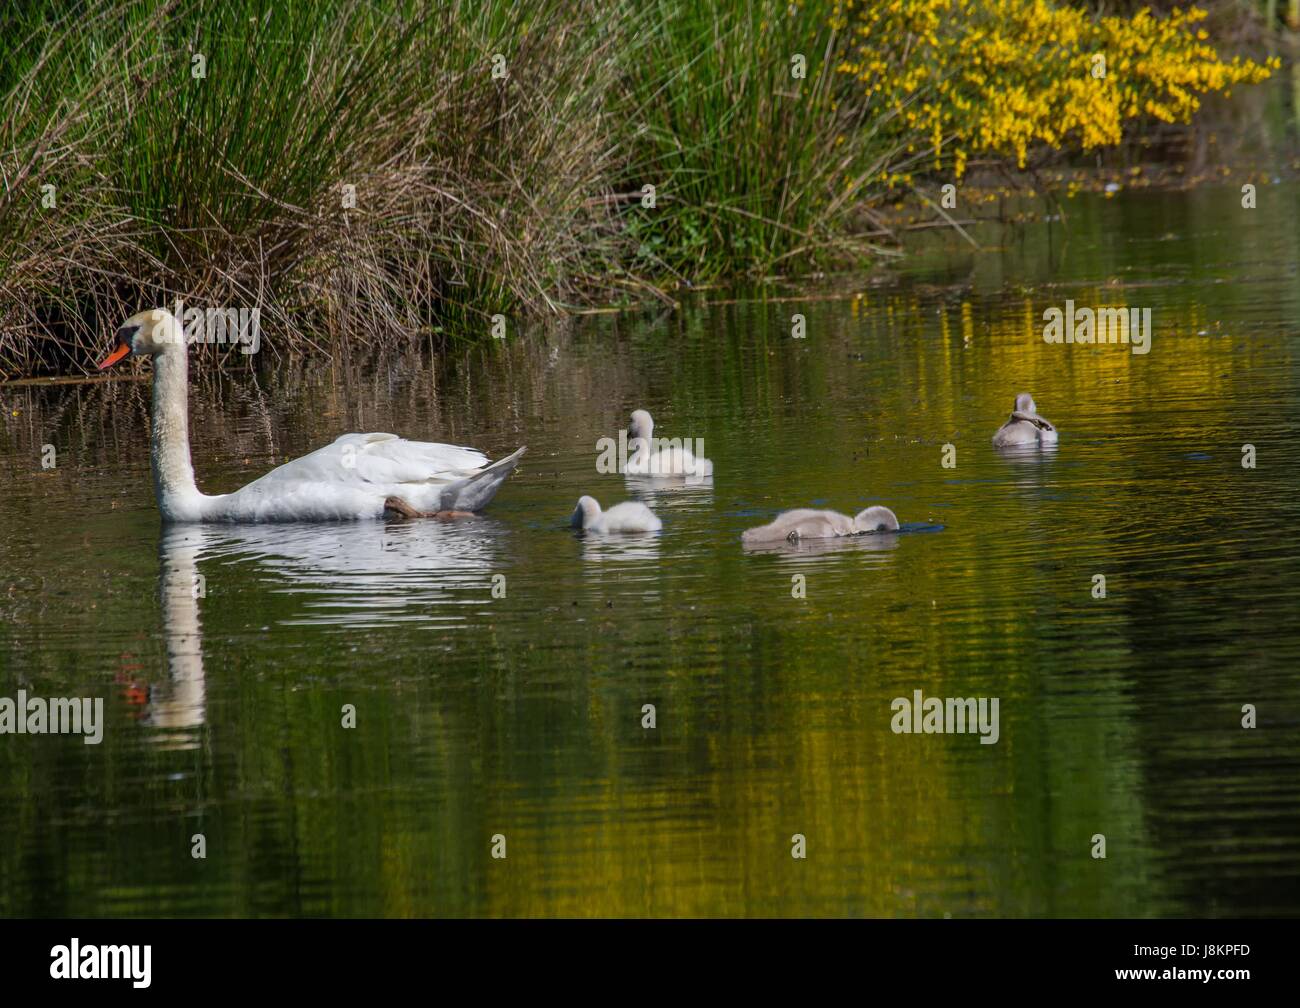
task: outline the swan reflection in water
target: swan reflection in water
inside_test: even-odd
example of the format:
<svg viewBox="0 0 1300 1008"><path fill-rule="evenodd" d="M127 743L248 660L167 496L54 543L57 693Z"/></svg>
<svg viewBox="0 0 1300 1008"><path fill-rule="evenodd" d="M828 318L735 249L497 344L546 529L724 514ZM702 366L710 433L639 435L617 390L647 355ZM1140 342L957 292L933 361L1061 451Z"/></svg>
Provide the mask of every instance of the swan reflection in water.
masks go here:
<svg viewBox="0 0 1300 1008"><path fill-rule="evenodd" d="M657 511L661 508L691 507L696 506L703 508L713 504L713 477L649 477L624 474L625 488L631 499L639 501Z"/></svg>
<svg viewBox="0 0 1300 1008"><path fill-rule="evenodd" d="M167 748L197 747L205 720L205 685L201 606L236 593L251 578L274 583L271 591L302 596L300 611L280 623L358 629L414 620L431 621L429 606L439 606L438 622L447 623L447 605L481 606L491 596L492 574L500 570L502 528L488 518L452 523L430 521L239 525L173 525L164 527L159 541L162 632L167 660L166 679L150 682L139 723L157 730L152 740Z"/></svg>
<svg viewBox="0 0 1300 1008"><path fill-rule="evenodd" d="M164 748L194 748L200 744L200 729L205 721L205 690L199 600L205 589L197 562L203 544L204 530L197 526L175 526L164 529L159 543L161 608L164 642L167 659L167 679L150 685L140 723L158 730L150 739Z"/></svg>
<svg viewBox="0 0 1300 1008"><path fill-rule="evenodd" d="M618 563L636 562L653 565L660 560L660 541L662 533L636 533L617 535L593 535L584 533L580 536L583 562L597 564L609 562Z"/></svg>
<svg viewBox="0 0 1300 1008"><path fill-rule="evenodd" d="M1053 461L1059 455L1059 446L1055 444L1031 444L1021 445L994 446L994 452L1005 461L1018 465L1036 465Z"/></svg>
<svg viewBox="0 0 1300 1008"><path fill-rule="evenodd" d="M817 558L836 553L858 552L873 553L887 553L898 548L900 532L879 532L875 533L811 539L787 540L752 544L744 543L743 548L746 555L775 555L796 560Z"/></svg>
<svg viewBox="0 0 1300 1008"><path fill-rule="evenodd" d="M1060 490L1060 474L1058 470L1064 463L1057 444L1032 444L995 447L994 451L1006 465L1005 471L1008 484L1016 487L1021 491L1031 491L1035 500L1044 501L1055 499Z"/></svg>

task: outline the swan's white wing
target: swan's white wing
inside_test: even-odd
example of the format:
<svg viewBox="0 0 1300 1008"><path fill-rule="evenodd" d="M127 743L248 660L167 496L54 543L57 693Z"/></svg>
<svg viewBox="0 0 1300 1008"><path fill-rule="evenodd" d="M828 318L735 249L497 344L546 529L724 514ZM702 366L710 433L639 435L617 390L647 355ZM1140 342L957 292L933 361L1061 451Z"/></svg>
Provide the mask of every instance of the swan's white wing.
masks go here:
<svg viewBox="0 0 1300 1008"><path fill-rule="evenodd" d="M487 456L474 449L443 444L409 441L387 433L344 434L332 443L298 459L285 463L256 480L248 487L302 483L344 486L373 486L395 489L406 483L448 482L473 473L487 463Z"/></svg>
<svg viewBox="0 0 1300 1008"><path fill-rule="evenodd" d="M847 535L853 532L852 519L834 512L820 509L801 508L784 512L776 517L771 523L747 530L742 534L742 540L748 542L778 542L791 537L815 539Z"/></svg>
<svg viewBox="0 0 1300 1008"><path fill-rule="evenodd" d="M680 445L670 445L646 456L636 457L629 460L625 468L625 473L631 475L647 475L661 477L690 476L712 476L713 466L710 460L694 455L690 449Z"/></svg>
<svg viewBox="0 0 1300 1008"><path fill-rule="evenodd" d="M639 532L658 531L662 529L662 523L649 508L639 502L624 502L612 506L601 515L600 525L606 532Z"/></svg>
<svg viewBox="0 0 1300 1008"><path fill-rule="evenodd" d="M354 454L357 474L363 479L376 483L396 483L419 482L431 479L452 479L471 474L488 463L488 456L475 449L439 443L410 441L391 434L344 434L322 452L337 448L341 454Z"/></svg>
<svg viewBox="0 0 1300 1008"><path fill-rule="evenodd" d="M234 493L211 499L208 518L240 521L326 520L379 517L386 497L398 495L419 510L433 510L462 503L459 497L449 505L442 500L444 490L468 479L487 463L486 455L474 449L442 444L409 441L387 433L345 434L329 445L277 467ZM465 490L466 508L481 507L513 466L508 467L494 479L483 477L483 486Z"/></svg>

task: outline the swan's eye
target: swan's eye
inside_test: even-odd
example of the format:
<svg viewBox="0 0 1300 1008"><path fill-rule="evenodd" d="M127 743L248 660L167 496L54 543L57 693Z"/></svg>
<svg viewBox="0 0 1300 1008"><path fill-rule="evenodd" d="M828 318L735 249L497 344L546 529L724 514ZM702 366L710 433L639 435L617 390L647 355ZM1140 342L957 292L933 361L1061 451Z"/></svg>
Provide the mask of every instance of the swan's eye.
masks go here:
<svg viewBox="0 0 1300 1008"><path fill-rule="evenodd" d="M140 327L137 323L119 328L115 335L119 343L129 346L131 346L134 336L140 331Z"/></svg>

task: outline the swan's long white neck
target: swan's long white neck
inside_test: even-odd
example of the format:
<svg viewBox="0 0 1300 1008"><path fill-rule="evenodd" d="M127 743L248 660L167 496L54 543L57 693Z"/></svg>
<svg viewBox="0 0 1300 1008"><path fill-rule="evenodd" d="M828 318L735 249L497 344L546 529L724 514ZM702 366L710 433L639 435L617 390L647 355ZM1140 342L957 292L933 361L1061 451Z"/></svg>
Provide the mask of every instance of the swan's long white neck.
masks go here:
<svg viewBox="0 0 1300 1008"><path fill-rule="evenodd" d="M151 464L158 504L164 518L171 520L194 520L205 498L197 489L191 460L188 430L188 396L187 351L184 340L179 340L153 356L154 371L152 396L153 406L151 424Z"/></svg>

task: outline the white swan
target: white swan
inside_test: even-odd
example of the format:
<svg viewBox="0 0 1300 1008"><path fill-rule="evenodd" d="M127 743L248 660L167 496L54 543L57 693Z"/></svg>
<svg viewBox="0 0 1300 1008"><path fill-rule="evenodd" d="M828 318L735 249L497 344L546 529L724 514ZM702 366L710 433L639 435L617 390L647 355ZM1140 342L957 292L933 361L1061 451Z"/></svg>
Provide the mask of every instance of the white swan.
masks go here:
<svg viewBox="0 0 1300 1008"><path fill-rule="evenodd" d="M1006 447L1028 445L1055 445L1059 439L1056 428L1044 418L1037 415L1034 400L1029 393L1022 393L1017 396L1012 414L993 436L992 441L995 447Z"/></svg>
<svg viewBox="0 0 1300 1008"><path fill-rule="evenodd" d="M571 519L572 525L585 531L599 534L610 533L632 533L655 532L662 530L662 521L646 506L638 502L625 502L616 504L604 512L594 498L585 495L579 499Z"/></svg>
<svg viewBox="0 0 1300 1008"><path fill-rule="evenodd" d="M158 506L165 520L180 522L222 521L237 522L308 521L375 519L394 513L410 517L457 517L485 506L524 453L524 448L492 464L476 449L441 444L409 441L388 433L344 434L329 445L275 469L235 492L213 496L200 493L195 483L188 436L187 379L187 349L182 327L170 312L161 309L142 312L128 319L116 333L114 349L99 366L101 371L130 355L146 355L154 358L151 461Z"/></svg>
<svg viewBox="0 0 1300 1008"><path fill-rule="evenodd" d="M632 413L628 433L635 447L632 456L626 460L624 475L639 476L668 477L686 476L703 477L712 476L714 464L706 458L698 457L679 439L666 440L660 439L662 443L655 447L653 438L654 422L648 411L638 409Z"/></svg>
<svg viewBox="0 0 1300 1008"><path fill-rule="evenodd" d="M742 543L754 544L860 535L865 533L895 531L899 529L898 520L891 510L882 506L872 506L852 517L829 510L805 509L794 509L781 514L769 524L749 529L742 533Z"/></svg>

